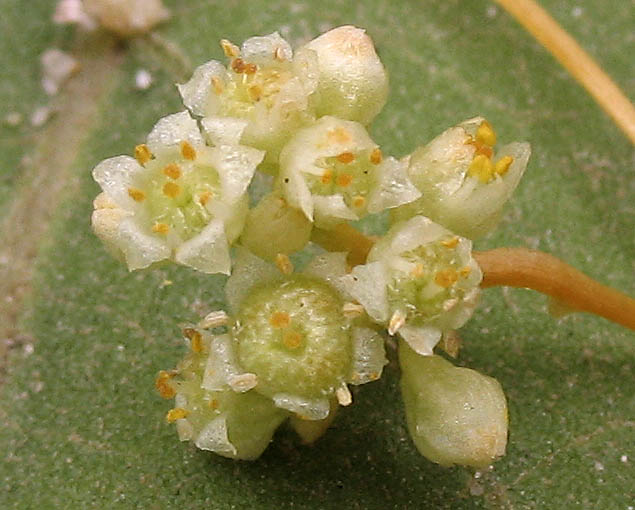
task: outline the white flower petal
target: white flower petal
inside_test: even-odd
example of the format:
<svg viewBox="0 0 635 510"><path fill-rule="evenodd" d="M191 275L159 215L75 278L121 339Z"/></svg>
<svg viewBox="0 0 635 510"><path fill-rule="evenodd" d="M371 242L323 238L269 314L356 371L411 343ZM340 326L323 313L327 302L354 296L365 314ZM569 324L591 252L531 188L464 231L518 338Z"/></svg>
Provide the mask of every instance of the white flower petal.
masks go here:
<svg viewBox="0 0 635 510"><path fill-rule="evenodd" d="M182 141L186 141L194 145L203 145L204 142L196 121L192 119L187 111L169 115L161 119L157 122L148 136L147 141L147 145L152 153L159 152L167 147L179 145Z"/></svg>
<svg viewBox="0 0 635 510"><path fill-rule="evenodd" d="M209 142L213 145L238 145L245 129L248 124L248 120L230 117L217 117L209 116L202 119L201 123L204 132Z"/></svg>
<svg viewBox="0 0 635 510"><path fill-rule="evenodd" d="M191 111L193 115L204 116L217 110L219 101L218 97L212 87L212 78L216 77L224 84L227 79L227 72L224 65L217 61L212 60L197 67L189 81L184 84L176 84L185 106Z"/></svg>
<svg viewBox="0 0 635 510"><path fill-rule="evenodd" d="M236 313L239 309L242 302L253 286L266 281L274 281L281 278L281 274L276 267L251 253L243 247L237 246L234 267L225 287L226 300L232 313Z"/></svg>
<svg viewBox="0 0 635 510"><path fill-rule="evenodd" d="M348 272L347 252L329 252L315 256L304 268L303 273L325 280L339 291L346 298L348 298L348 293L341 281L341 277L345 276Z"/></svg>
<svg viewBox="0 0 635 510"><path fill-rule="evenodd" d="M224 456L233 457L238 453L236 449L229 440L228 435L226 420L225 416L219 416L207 424L200 432L195 442L196 445L199 449L211 451Z"/></svg>
<svg viewBox="0 0 635 510"><path fill-rule="evenodd" d="M133 270L145 268L152 264L169 258L172 252L164 240L155 236L147 234L138 226L133 217L127 217L119 224L118 237L116 243L123 254L129 270Z"/></svg>
<svg viewBox="0 0 635 510"><path fill-rule="evenodd" d="M368 203L368 212L372 214L407 203L409 203L421 197L421 193L410 180L407 173L407 163L396 160L395 158L390 157L384 159L381 165L376 168L376 182L375 187L369 196Z"/></svg>
<svg viewBox="0 0 635 510"><path fill-rule="evenodd" d="M178 247L175 253L175 261L192 268L209 274L217 273L230 274L231 264L228 241L225 235L224 226L222 220L214 219L196 236L190 239Z"/></svg>
<svg viewBox="0 0 635 510"><path fill-rule="evenodd" d="M438 327L428 326L419 327L406 324L399 329L398 335L401 336L416 353L426 356L432 356L434 348L441 338L442 332Z"/></svg>
<svg viewBox="0 0 635 510"><path fill-rule="evenodd" d="M272 399L277 407L290 411L299 415L308 420L320 420L325 418L329 415L330 409L330 405L328 399L308 399L298 396L290 394L281 394L274 395Z"/></svg>
<svg viewBox="0 0 635 510"><path fill-rule="evenodd" d="M352 358L353 362L351 373L350 382L355 385L359 385L376 380L380 378L384 367L388 362L385 356L384 341L382 337L374 330L367 328L353 328L352 344L353 350Z"/></svg>
<svg viewBox="0 0 635 510"><path fill-rule="evenodd" d="M327 228L331 226L335 223L339 223L343 220L356 220L360 218L347 206L341 195L332 195L324 196L314 195L313 200L315 219L315 223L317 227Z"/></svg>
<svg viewBox="0 0 635 510"><path fill-rule="evenodd" d="M278 32L274 32L265 36L257 36L249 38L242 44L241 51L241 57L250 61L272 60L276 54L278 59L290 61L293 57L293 52L291 47L287 41L281 37Z"/></svg>
<svg viewBox="0 0 635 510"><path fill-rule="evenodd" d="M231 377L239 375L242 371L238 367L236 360L231 337L227 334L213 337L210 341L210 350L201 386L204 389L210 391L221 391L227 389Z"/></svg>
<svg viewBox="0 0 635 510"><path fill-rule="evenodd" d="M351 273L340 278L340 281L351 296L363 305L368 315L378 322L381 323L388 321L389 309L386 287L387 285L387 277L385 268L383 264L379 262L373 262L363 265L356 266Z"/></svg>
<svg viewBox="0 0 635 510"><path fill-rule="evenodd" d="M133 199L129 196L128 189L134 186L134 178L146 171L134 158L127 156L117 156L105 160L101 162L93 169L92 174L94 179L100 186L105 193L117 204L126 209L133 209L135 203Z"/></svg>
<svg viewBox="0 0 635 510"><path fill-rule="evenodd" d="M224 200L231 204L243 196L254 174L256 167L262 160L264 156L264 152L253 148L242 146L235 146L223 145L215 149L213 153L213 165L218 172L220 178Z"/></svg>

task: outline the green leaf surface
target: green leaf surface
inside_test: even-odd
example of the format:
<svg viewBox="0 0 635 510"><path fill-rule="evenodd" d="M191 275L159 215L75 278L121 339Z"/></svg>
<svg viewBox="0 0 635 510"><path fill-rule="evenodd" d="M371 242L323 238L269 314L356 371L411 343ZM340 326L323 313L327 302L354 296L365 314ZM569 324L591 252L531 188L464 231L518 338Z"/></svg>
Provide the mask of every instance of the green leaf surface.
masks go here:
<svg viewBox="0 0 635 510"><path fill-rule="evenodd" d="M458 362L499 379L509 400L511 433L507 455L486 472L477 474L461 468L441 468L419 456L408 436L398 388L399 372L393 347L382 379L354 391L354 405L341 411L327 434L312 447L302 446L292 432L282 429L260 460L251 463L227 460L178 442L174 428L162 419L170 406L153 391L155 373L173 367L184 351L178 327L223 306L224 276L209 277L175 266L132 274L108 256L90 230L91 203L98 190L89 172L103 158L131 152L159 117L180 109L174 82L187 78L189 68L220 55L219 38L236 41L277 30L297 45L336 25L353 24L368 29L391 76L391 96L372 129L376 141L396 156L404 155L451 125L480 113L493 121L502 141L529 140L534 150L530 164L498 230L476 247L525 246L550 252L602 282L635 295L634 148L567 73L507 15L484 0L340 2L336 0L169 1L174 17L150 36L119 46L104 35L76 35L49 22L54 2L31 0L26 13L21 1L1 0L0 102L3 114L18 110L25 118L47 100L39 84L39 54L54 45L76 54L85 67L54 102L61 110L49 124L37 130L28 124L0 127L0 210L3 214L0 272L8 292L0 297L2 330L12 348L2 366L0 396L0 508L282 509L287 508L553 508L632 509L635 453L634 333L595 317L579 314L556 320L546 313L546 298L531 291L498 288L486 291L475 317L461 331L464 346ZM544 0L543 4L633 97L632 2ZM151 71L155 82L147 92L134 89L134 72L142 67ZM32 218L37 230L9 218ZM25 242L33 254L10 249ZM5 312L20 300L19 315Z"/></svg>

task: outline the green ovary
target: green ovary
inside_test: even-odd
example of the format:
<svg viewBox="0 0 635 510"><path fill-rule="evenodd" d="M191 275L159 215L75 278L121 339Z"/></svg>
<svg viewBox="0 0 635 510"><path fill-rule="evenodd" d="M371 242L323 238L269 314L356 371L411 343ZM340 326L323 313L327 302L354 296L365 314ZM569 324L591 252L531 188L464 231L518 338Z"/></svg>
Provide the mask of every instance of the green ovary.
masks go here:
<svg viewBox="0 0 635 510"><path fill-rule="evenodd" d="M406 313L407 319L423 322L430 322L444 313L444 303L454 299L461 300L466 294L460 282L469 275L469 271L457 256L456 251L437 242L400 254L401 258L409 264L411 271L393 270L392 279L388 286L388 299L391 310L400 310ZM445 242L451 242L453 238L449 237Z"/></svg>
<svg viewBox="0 0 635 510"><path fill-rule="evenodd" d="M153 233L163 235L174 232L183 240L187 240L200 233L203 229L212 219L212 215L205 205L219 197L220 189L218 174L212 167L199 165L193 162L182 160L172 161L161 158L148 163L149 176L140 188L147 196L143 203L149 226ZM165 175L167 167L169 172L172 176Z"/></svg>
<svg viewBox="0 0 635 510"><path fill-rule="evenodd" d="M373 165L370 160L372 151L366 150L353 152L347 152L335 157L323 158L315 163L319 167L324 168L324 172L321 176L313 175L307 175L307 183L311 193L315 195L325 196L341 194L347 206L354 210L365 210L368 194L372 184L371 176Z"/></svg>
<svg viewBox="0 0 635 510"><path fill-rule="evenodd" d="M298 275L282 282L263 286L252 292L243 305L239 314L234 336L237 341L237 351L240 365L245 371L255 373L258 379L257 391L270 397L280 393L291 394L306 398L319 398L329 395L342 383L349 371L351 360L351 350L349 329L341 311L342 303L339 297L327 284L315 279Z"/></svg>

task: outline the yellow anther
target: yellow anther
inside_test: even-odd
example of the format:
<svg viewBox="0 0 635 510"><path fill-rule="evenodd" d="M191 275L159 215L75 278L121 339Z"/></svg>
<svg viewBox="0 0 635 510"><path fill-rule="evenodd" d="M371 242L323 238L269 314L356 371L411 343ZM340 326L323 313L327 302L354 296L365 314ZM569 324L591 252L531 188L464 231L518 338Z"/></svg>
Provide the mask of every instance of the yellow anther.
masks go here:
<svg viewBox="0 0 635 510"><path fill-rule="evenodd" d="M483 121L479 126L476 133L476 140L479 142L492 147L496 144L496 134L491 124L487 121Z"/></svg>
<svg viewBox="0 0 635 510"><path fill-rule="evenodd" d="M177 184L172 182L166 182L163 187L162 190L164 194L165 195L171 198L175 198L179 195L181 191L181 187Z"/></svg>
<svg viewBox="0 0 635 510"><path fill-rule="evenodd" d="M181 170L178 164L174 163L172 163L163 168L163 174L170 178L175 180L181 177Z"/></svg>
<svg viewBox="0 0 635 510"><path fill-rule="evenodd" d="M512 156L505 156L495 163L494 168L494 173L502 176L506 174L514 160Z"/></svg>
<svg viewBox="0 0 635 510"><path fill-rule="evenodd" d="M493 149L489 146L476 142L474 144L476 149L475 150L475 155L483 155L487 157L487 158L491 158L493 155Z"/></svg>
<svg viewBox="0 0 635 510"><path fill-rule="evenodd" d="M135 147L134 152L135 159L140 163L138 164L144 165L152 158L152 154L146 144L140 144Z"/></svg>
<svg viewBox="0 0 635 510"><path fill-rule="evenodd" d="M246 63L244 67L243 72L246 74L254 74L257 72L258 68L257 64L251 63Z"/></svg>
<svg viewBox="0 0 635 510"><path fill-rule="evenodd" d="M198 353L202 352L204 347L203 342L202 336L200 332L193 328L185 328L183 331L184 335L190 340L190 347L193 352Z"/></svg>
<svg viewBox="0 0 635 510"><path fill-rule="evenodd" d="M286 254L278 253L275 260L276 265L280 272L284 274L291 274L294 269L293 265L289 258Z"/></svg>
<svg viewBox="0 0 635 510"><path fill-rule="evenodd" d="M204 191L199 195L198 199L199 203L203 206L205 206L213 196L213 193L210 191Z"/></svg>
<svg viewBox="0 0 635 510"><path fill-rule="evenodd" d="M353 153L349 152L344 152L336 156L337 161L344 164L348 164L354 161L355 157Z"/></svg>
<svg viewBox="0 0 635 510"><path fill-rule="evenodd" d="M471 273L472 269L470 266L465 266L459 270L459 273L461 277L466 278Z"/></svg>
<svg viewBox="0 0 635 510"><path fill-rule="evenodd" d="M128 188L128 195L134 200L138 202L142 202L146 197L145 193L141 190L134 188L130 187L132 188Z"/></svg>
<svg viewBox="0 0 635 510"><path fill-rule="evenodd" d="M459 238L455 236L455 237L441 241L440 244L445 247L451 249L455 248L458 244L459 242Z"/></svg>
<svg viewBox="0 0 635 510"><path fill-rule="evenodd" d="M217 399L211 399L208 403L208 407L213 410L214 410L218 409L219 405L219 403Z"/></svg>
<svg viewBox="0 0 635 510"><path fill-rule="evenodd" d="M352 175L347 173L343 173L343 174L338 175L336 179L336 185L341 187L345 187L349 186L352 182L353 181L353 177Z"/></svg>
<svg viewBox="0 0 635 510"><path fill-rule="evenodd" d="M286 328L290 325L291 319L290 315L286 312L276 311L270 316L269 321L270 325L275 328L281 329Z"/></svg>
<svg viewBox="0 0 635 510"><path fill-rule="evenodd" d="M333 142L342 144L347 143L351 141L351 136L348 131L341 127L336 128L331 130L327 132L327 138L329 142L333 143Z"/></svg>
<svg viewBox="0 0 635 510"><path fill-rule="evenodd" d="M163 370L159 372L155 381L155 387L162 398L169 399L174 398L176 393L174 389L169 382L174 375L170 372Z"/></svg>
<svg viewBox="0 0 635 510"><path fill-rule="evenodd" d="M223 89L223 84L221 80L217 77L212 75L211 79L211 83L215 93L218 95L222 94L224 87Z"/></svg>
<svg viewBox="0 0 635 510"><path fill-rule="evenodd" d="M468 168L468 175L474 177L478 178L480 182L485 183L489 182L493 178L494 166L490 159L486 155L479 154L474 157Z"/></svg>
<svg viewBox="0 0 635 510"><path fill-rule="evenodd" d="M222 39L220 42L220 44L226 57L232 58L238 56L240 52L239 48L228 40Z"/></svg>
<svg viewBox="0 0 635 510"><path fill-rule="evenodd" d="M262 97L262 88L258 85L253 85L248 88L248 92L250 97L252 101L256 102L260 100Z"/></svg>
<svg viewBox="0 0 635 510"><path fill-rule="evenodd" d="M290 349L297 349L302 343L302 338L301 334L295 331L291 330L289 331L285 331L282 336L282 341L285 346Z"/></svg>
<svg viewBox="0 0 635 510"><path fill-rule="evenodd" d="M196 159L196 151L192 145L188 142L186 141L182 141L181 144L181 153L183 157L184 158L188 160L192 161Z"/></svg>
<svg viewBox="0 0 635 510"><path fill-rule="evenodd" d="M169 225L165 223L155 223L152 227L152 232L157 233L162 235L166 235L169 231Z"/></svg>
<svg viewBox="0 0 635 510"><path fill-rule="evenodd" d="M246 67L246 63L240 58L234 58L231 63L231 67L233 71L239 74L245 72Z"/></svg>
<svg viewBox="0 0 635 510"><path fill-rule="evenodd" d="M186 417L189 413L186 409L182 408L176 408L169 410L166 416L166 420L168 423L172 423L180 419L182 419Z"/></svg>
<svg viewBox="0 0 635 510"><path fill-rule="evenodd" d="M447 268L436 273L434 281L437 284L442 287L447 288L455 284L458 280L459 275L458 275L457 271L452 268Z"/></svg>
<svg viewBox="0 0 635 510"><path fill-rule="evenodd" d="M365 197L361 196L354 196L352 200L352 205L356 208L361 208L365 206L366 201Z"/></svg>
<svg viewBox="0 0 635 510"><path fill-rule="evenodd" d="M321 177L321 181L323 184L327 184L331 183L333 174L333 172L331 169L327 169L322 175Z"/></svg>
<svg viewBox="0 0 635 510"><path fill-rule="evenodd" d="M376 165L382 162L383 158L383 155L381 149L377 147L371 153L369 158L371 162L372 163Z"/></svg>
<svg viewBox="0 0 635 510"><path fill-rule="evenodd" d="M414 267L410 272L412 277L418 278L424 275L424 267L422 263L416 263Z"/></svg>

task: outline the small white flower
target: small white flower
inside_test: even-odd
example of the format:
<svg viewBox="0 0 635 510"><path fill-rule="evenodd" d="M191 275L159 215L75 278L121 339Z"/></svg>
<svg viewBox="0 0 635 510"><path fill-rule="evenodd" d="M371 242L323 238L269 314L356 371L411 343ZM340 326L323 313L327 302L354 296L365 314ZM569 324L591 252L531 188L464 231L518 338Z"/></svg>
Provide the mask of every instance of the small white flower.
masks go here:
<svg viewBox="0 0 635 510"><path fill-rule="evenodd" d="M298 131L284 148L280 156L280 173L277 184L289 204L299 209L319 227L327 228L347 220L357 220L369 213L374 213L415 200L420 194L408 178L405 165L390 157L384 157L380 149L372 140L363 126L359 123L327 116L321 118L313 125Z"/></svg>
<svg viewBox="0 0 635 510"><path fill-rule="evenodd" d="M471 254L471 241L455 235L441 226L422 216L415 216L406 222L395 225L371 250L366 264L355 267L351 273L340 278L340 282L353 298L362 304L372 319L388 328L390 334L398 333L418 354L429 355L444 332L460 327L469 319L476 305L482 273Z"/></svg>
<svg viewBox="0 0 635 510"><path fill-rule="evenodd" d="M221 135L226 131L234 133L239 129L241 143L267 151L265 162L271 172L275 171L279 151L296 129L313 121L315 117L309 100L317 85L317 58L314 52L306 49L300 50L294 55L289 44L276 32L266 36L249 38L240 48L224 40L221 44L230 62L227 68L219 62L211 61L199 66L187 83L178 86L185 105L195 115L201 117Z"/></svg>
<svg viewBox="0 0 635 510"><path fill-rule="evenodd" d="M524 173L530 154L530 144L515 142L502 147L495 151L496 135L491 125L481 117L476 117L447 130L426 145L417 149L407 160L410 179L423 194L423 198L392 211L394 220L401 221L418 214L425 215L449 229L471 239L484 235L496 226L500 218L504 204L508 201Z"/></svg>
<svg viewBox="0 0 635 510"><path fill-rule="evenodd" d="M93 171L93 177L104 191L94 203L93 228L111 251L124 259L130 270L144 268L162 260L169 259L207 273L230 273L229 245L239 236L247 213L246 189L263 154L260 150L236 145L206 146L195 121L185 111L162 118L149 134L146 145L137 146L135 157L119 156L102 161Z"/></svg>
<svg viewBox="0 0 635 510"><path fill-rule="evenodd" d="M90 16L96 19L105 28L123 37L129 37L145 33L158 24L169 18L170 14L167 8L163 5L162 0L83 0L84 11Z"/></svg>

